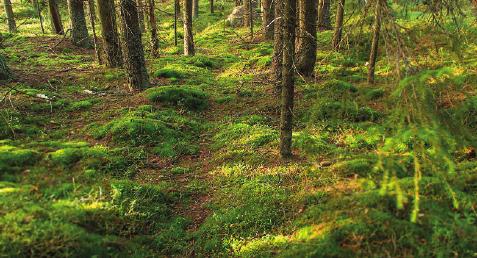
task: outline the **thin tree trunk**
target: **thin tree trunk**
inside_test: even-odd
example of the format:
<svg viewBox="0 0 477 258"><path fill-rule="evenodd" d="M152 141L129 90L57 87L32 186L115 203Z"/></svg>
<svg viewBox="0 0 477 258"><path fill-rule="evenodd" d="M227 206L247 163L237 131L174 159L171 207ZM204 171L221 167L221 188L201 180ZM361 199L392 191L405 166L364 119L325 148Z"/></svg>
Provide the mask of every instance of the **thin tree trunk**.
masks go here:
<svg viewBox="0 0 477 258"><path fill-rule="evenodd" d="M373 27L373 35L371 48L370 53L369 62L368 67L369 65L368 74L368 83L370 84L374 84L375 78L375 67L378 55L379 41L381 26L381 11L382 5L381 0L376 0L375 9L375 19Z"/></svg>
<svg viewBox="0 0 477 258"><path fill-rule="evenodd" d="M61 18L56 0L48 0L49 12L51 24L52 31L57 34L60 35L64 34L63 24Z"/></svg>
<svg viewBox="0 0 477 258"><path fill-rule="evenodd" d="M296 0L284 0L285 4L284 10L283 43L283 65L282 70L283 80L282 84L281 107L280 134L280 153L282 158L285 159L292 157L292 135L293 119L294 97L294 73L293 64L295 49L295 36L296 14Z"/></svg>
<svg viewBox="0 0 477 258"><path fill-rule="evenodd" d="M143 46L142 47L141 31L139 26L138 13L136 3L134 0L120 0L121 23L122 29L122 39L124 55L124 64L130 90L141 90L147 88L149 85L149 80L145 62Z"/></svg>
<svg viewBox="0 0 477 258"><path fill-rule="evenodd" d="M319 6L318 21L318 27L320 31L326 30L330 30L332 28L331 24L330 11L331 4L331 0L320 0Z"/></svg>
<svg viewBox="0 0 477 258"><path fill-rule="evenodd" d="M282 56L283 52L283 19L282 14L283 16L283 10L284 6L282 1L276 3L274 9L275 18L274 27L274 46L272 62L273 79L275 84L275 89L277 93L281 93L282 77L282 64L283 60Z"/></svg>
<svg viewBox="0 0 477 258"><path fill-rule="evenodd" d="M214 11L214 0L210 0L210 13L212 13L213 15Z"/></svg>
<svg viewBox="0 0 477 258"><path fill-rule="evenodd" d="M265 39L269 40L273 39L274 31L274 21L273 23L274 17L274 9L275 1L277 0L263 0L262 3L263 14L262 19L262 23Z"/></svg>
<svg viewBox="0 0 477 258"><path fill-rule="evenodd" d="M193 8L192 6L193 17L196 18L199 16L199 0L193 0Z"/></svg>
<svg viewBox="0 0 477 258"><path fill-rule="evenodd" d="M11 2L10 0L4 0L4 8L5 10L7 23L9 30L10 33L16 33L17 31L16 23L15 21L14 14Z"/></svg>
<svg viewBox="0 0 477 258"><path fill-rule="evenodd" d="M138 15L139 23L141 31L142 32L146 31L145 30L145 26L144 9L145 11L144 4L144 0L137 0L137 5Z"/></svg>
<svg viewBox="0 0 477 258"><path fill-rule="evenodd" d="M342 39L342 32L343 28L344 12L345 0L339 0L337 8L336 21L334 34L333 39L333 43L332 45L335 50L339 50L341 41Z"/></svg>
<svg viewBox="0 0 477 258"><path fill-rule="evenodd" d="M68 0L68 6L70 16L71 28L72 41L74 45L82 47L90 47L91 43L89 38L87 26L85 17L83 1L81 0Z"/></svg>
<svg viewBox="0 0 477 258"><path fill-rule="evenodd" d="M299 22L298 20L299 28L299 33L297 47L296 65L299 72L306 76L311 76L313 73L316 61L317 43L317 22L316 18L318 13L316 0L299 0Z"/></svg>
<svg viewBox="0 0 477 258"><path fill-rule="evenodd" d="M178 37L177 26L178 16L180 12L179 7L180 9L180 5L179 0L175 0L174 11L174 45L177 46L178 44Z"/></svg>
<svg viewBox="0 0 477 258"><path fill-rule="evenodd" d="M194 56L195 54L195 50L193 37L192 24L192 10L193 0L184 0L183 12L184 34L184 55L187 56Z"/></svg>
<svg viewBox="0 0 477 258"><path fill-rule="evenodd" d="M33 4L36 12L38 16L40 23L42 34L45 34L45 31L43 23L43 17L41 13L41 8L38 0L33 0Z"/></svg>
<svg viewBox="0 0 477 258"><path fill-rule="evenodd" d="M244 0L249 2L249 27L251 38L252 40L254 36L254 27L253 29L254 21L254 11L253 4L252 0Z"/></svg>
<svg viewBox="0 0 477 258"><path fill-rule="evenodd" d="M101 24L101 30L103 43L103 47L106 59L105 58L105 62L107 67L121 67L123 63L122 53L117 26L115 7L114 0L98 0L98 11Z"/></svg>
<svg viewBox="0 0 477 258"><path fill-rule="evenodd" d="M250 19L251 15L250 10L250 0L243 0L243 7L244 11L243 18L243 25L244 27L248 27L250 24Z"/></svg>
<svg viewBox="0 0 477 258"><path fill-rule="evenodd" d="M93 37L93 43L95 51L96 58L98 62L98 64L102 65L102 61L98 44L98 40L96 32L95 23L96 18L95 11L94 0L88 0L89 13L90 17L90 21L92 29Z"/></svg>
<svg viewBox="0 0 477 258"><path fill-rule="evenodd" d="M151 52L153 57L157 57L159 54L159 43L157 33L157 26L155 12L155 0L148 0L148 9L149 9L148 13L149 27L151 43Z"/></svg>

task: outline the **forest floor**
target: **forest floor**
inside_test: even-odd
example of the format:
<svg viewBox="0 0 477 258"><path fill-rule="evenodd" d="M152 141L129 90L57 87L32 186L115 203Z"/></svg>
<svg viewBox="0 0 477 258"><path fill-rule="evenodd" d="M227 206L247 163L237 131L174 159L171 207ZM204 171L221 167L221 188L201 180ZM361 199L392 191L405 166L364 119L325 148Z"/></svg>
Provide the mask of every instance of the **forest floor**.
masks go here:
<svg viewBox="0 0 477 258"><path fill-rule="evenodd" d="M278 154L279 126L279 99L273 92L270 71L272 44L257 37L250 41L246 29L235 29L225 26L222 13L209 14L202 11L195 25L196 57L182 57L180 47L173 46L172 21L160 18L161 57L151 58L146 46L147 64L152 86L143 92L130 92L125 85L124 72L120 69L106 69L94 60L94 52L73 46L60 36L32 34L36 26L27 24L28 32L5 36L2 53L14 76L0 88L0 253L10 256L112 256L155 257L159 256L328 257L371 256L424 257L473 256L477 254L477 215L476 211L477 159L467 151L459 150L456 171L462 177L448 178L461 203L460 208L455 208L444 183L431 173L424 173L421 180L421 205L416 223L410 220L414 205L414 171L401 169L393 182L398 188L383 193L383 172L377 169L385 142L392 137L396 100L391 96L396 84L391 66L384 57L378 62L376 86L366 84L367 44L356 40L357 48L335 52L328 47L332 35L330 31L320 32L316 77L297 81L294 135L294 159L281 161ZM415 52L418 66L438 71L432 79L452 86L453 98L445 98L444 105L451 110L465 102L468 115L477 110L477 102L473 98L477 76L477 63L472 59L477 47L474 43L468 45L461 62L449 49L435 50L441 35L429 32L417 46L429 46ZM427 30L411 24L410 28L418 32ZM369 33L365 32L358 40L368 40Z"/></svg>

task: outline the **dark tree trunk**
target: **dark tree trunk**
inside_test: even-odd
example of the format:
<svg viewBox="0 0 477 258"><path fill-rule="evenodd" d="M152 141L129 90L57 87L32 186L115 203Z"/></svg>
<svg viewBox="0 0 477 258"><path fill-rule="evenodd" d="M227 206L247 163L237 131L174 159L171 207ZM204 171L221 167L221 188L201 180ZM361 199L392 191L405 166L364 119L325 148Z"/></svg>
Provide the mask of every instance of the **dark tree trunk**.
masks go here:
<svg viewBox="0 0 477 258"><path fill-rule="evenodd" d="M263 12L262 21L263 28L265 39L269 40L273 39L274 31L274 4L276 0L263 0L262 3Z"/></svg>
<svg viewBox="0 0 477 258"><path fill-rule="evenodd" d="M381 0L376 0L375 9L375 19L373 27L373 35L371 47L369 60L368 67L369 67L368 72L368 83L370 84L374 84L375 78L375 67L378 55L379 41L381 26L381 13L382 5Z"/></svg>
<svg viewBox="0 0 477 258"><path fill-rule="evenodd" d="M57 0L48 0L49 12L51 24L52 31L57 34L61 36L64 32L63 26L61 18L59 11L58 5L56 1Z"/></svg>
<svg viewBox="0 0 477 258"><path fill-rule="evenodd" d="M331 4L331 0L320 0L319 6L318 21L318 27L320 31L326 30L330 30L332 28L331 24L330 11Z"/></svg>
<svg viewBox="0 0 477 258"><path fill-rule="evenodd" d="M144 16L145 11L144 4L144 0L137 0L137 7L138 13L139 25L142 33L143 32L145 31L145 14Z"/></svg>
<svg viewBox="0 0 477 258"><path fill-rule="evenodd" d="M157 33L157 26L155 12L155 0L148 0L148 12L149 28L151 43L151 52L153 57L155 57L159 56L159 43Z"/></svg>
<svg viewBox="0 0 477 258"><path fill-rule="evenodd" d="M335 50L339 50L341 41L342 39L342 32L343 28L344 12L345 0L339 0L338 3L337 7L336 20L335 28L332 45Z"/></svg>
<svg viewBox="0 0 477 258"><path fill-rule="evenodd" d="M184 34L184 55L187 56L191 56L195 55L195 50L193 37L192 24L192 1L194 0L184 0L183 12Z"/></svg>
<svg viewBox="0 0 477 258"><path fill-rule="evenodd" d="M196 18L199 16L199 0L193 0L193 8L192 6L193 17Z"/></svg>
<svg viewBox="0 0 477 258"><path fill-rule="evenodd" d="M141 90L147 88L149 85L149 81L147 71L145 64L144 52L142 44L141 33L139 25L138 15L136 3L134 0L120 0L121 23L122 27L122 39L124 55L124 64L128 80L128 85L131 90Z"/></svg>
<svg viewBox="0 0 477 258"><path fill-rule="evenodd" d="M71 24L71 29L72 41L74 45L82 47L91 47L91 43L89 37L86 22L84 9L84 5L82 0L68 0L68 4Z"/></svg>
<svg viewBox="0 0 477 258"><path fill-rule="evenodd" d="M313 73L316 61L317 43L316 34L317 36L317 19L316 19L318 10L317 9L317 4L316 0L299 0L299 22L298 20L299 28L299 35L298 37L296 63L298 71L302 74L306 76L311 76Z"/></svg>
<svg viewBox="0 0 477 258"><path fill-rule="evenodd" d="M89 13L93 36L93 43L95 51L96 58L97 60L100 65L102 64L102 61L98 44L98 42L95 25L96 25L96 15L94 3L94 0L88 0Z"/></svg>
<svg viewBox="0 0 477 258"><path fill-rule="evenodd" d="M290 158L292 155L292 131L293 119L294 97L294 71L293 64L295 49L295 37L296 15L296 0L284 0L285 3L283 20L284 24L283 28L283 59L282 74L283 78L282 83L281 108L280 133L280 154L283 159Z"/></svg>
<svg viewBox="0 0 477 258"><path fill-rule="evenodd" d="M9 30L10 33L16 33L17 31L16 23L15 21L14 14L11 2L10 0L4 0L4 8L5 10L7 23Z"/></svg>
<svg viewBox="0 0 477 258"><path fill-rule="evenodd" d="M116 15L115 9L114 0L98 0L98 6L99 16L101 23L101 30L103 42L103 48L105 53L106 61L106 66L111 67L121 67L123 63L122 56L122 52L117 28Z"/></svg>
<svg viewBox="0 0 477 258"><path fill-rule="evenodd" d="M214 5L214 0L210 0L210 12L213 13L214 13L214 8L215 10Z"/></svg>
<svg viewBox="0 0 477 258"><path fill-rule="evenodd" d="M282 56L283 52L283 18L282 20L283 10L284 6L282 1L275 3L274 13L276 18L274 24L274 46L272 62L273 79L275 84L275 88L277 93L281 93L282 77L282 64L283 60Z"/></svg>

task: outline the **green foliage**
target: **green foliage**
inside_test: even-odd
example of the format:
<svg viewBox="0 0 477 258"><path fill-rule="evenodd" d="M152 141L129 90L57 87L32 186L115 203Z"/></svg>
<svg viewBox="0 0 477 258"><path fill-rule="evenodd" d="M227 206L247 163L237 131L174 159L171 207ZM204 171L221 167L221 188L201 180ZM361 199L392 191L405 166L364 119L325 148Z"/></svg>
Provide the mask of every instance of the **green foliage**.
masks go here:
<svg viewBox="0 0 477 258"><path fill-rule="evenodd" d="M202 111L208 107L208 95L202 91L194 88L182 86L181 87L169 86L163 86L156 88L148 89L146 92L147 97L150 101L155 102L163 103L174 106L183 107L189 110L196 111Z"/></svg>
<svg viewBox="0 0 477 258"><path fill-rule="evenodd" d="M310 121L339 120L345 120L351 122L364 122L369 121L374 122L381 118L382 114L368 107L360 107L356 103L333 101L328 101L320 101L313 106L310 111Z"/></svg>
<svg viewBox="0 0 477 258"><path fill-rule="evenodd" d="M108 155L108 154L105 148L101 146L96 146L92 147L80 147L74 148L76 147L60 149L56 151L49 154L51 161L57 164L59 164L65 167L70 167L75 165L79 161L85 158L101 159L105 159Z"/></svg>
<svg viewBox="0 0 477 258"><path fill-rule="evenodd" d="M9 172L16 171L26 166L35 164L39 159L40 156L38 152L30 149L25 149L18 147L8 145L0 143L0 171L5 172Z"/></svg>

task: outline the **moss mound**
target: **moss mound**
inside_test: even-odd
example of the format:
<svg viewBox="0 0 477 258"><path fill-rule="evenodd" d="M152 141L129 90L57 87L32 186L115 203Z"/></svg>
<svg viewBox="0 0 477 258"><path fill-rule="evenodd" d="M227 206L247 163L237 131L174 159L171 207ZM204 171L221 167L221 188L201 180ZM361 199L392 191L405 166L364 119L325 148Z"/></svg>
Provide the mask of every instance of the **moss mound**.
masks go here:
<svg viewBox="0 0 477 258"><path fill-rule="evenodd" d="M206 109L209 104L208 99L208 95L202 91L194 88L188 87L165 86L163 87L153 88L146 91L146 95L149 100L156 103L162 103L173 106L182 107L188 110L197 111L201 111Z"/></svg>

